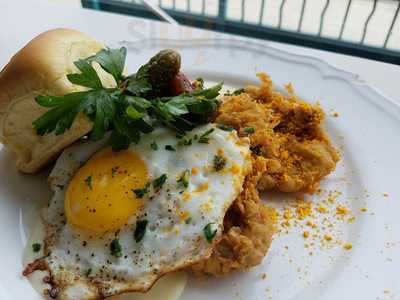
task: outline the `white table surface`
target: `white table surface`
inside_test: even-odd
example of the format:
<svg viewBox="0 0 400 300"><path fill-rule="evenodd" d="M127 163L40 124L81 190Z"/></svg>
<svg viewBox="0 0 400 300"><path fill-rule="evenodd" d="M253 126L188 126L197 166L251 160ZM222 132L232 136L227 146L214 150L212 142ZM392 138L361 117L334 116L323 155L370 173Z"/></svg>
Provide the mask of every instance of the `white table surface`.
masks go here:
<svg viewBox="0 0 400 300"><path fill-rule="evenodd" d="M57 4L52 4L42 0L28 1L17 0L9 1L2 0L0 4L0 68L5 65L13 54L36 35L48 29L60 27L69 27L83 31L106 43L111 43L122 40L132 41L147 38L170 38L174 39L181 38L185 39L200 38L240 38L229 35L182 26L176 27L164 23L140 18L65 6ZM329 52L279 43L256 40L260 43L264 43L270 46L298 54L317 57L341 69L357 74L362 79L379 90L385 95L400 103L400 90L398 86L400 75L400 66ZM290 75L287 80L290 81Z"/></svg>

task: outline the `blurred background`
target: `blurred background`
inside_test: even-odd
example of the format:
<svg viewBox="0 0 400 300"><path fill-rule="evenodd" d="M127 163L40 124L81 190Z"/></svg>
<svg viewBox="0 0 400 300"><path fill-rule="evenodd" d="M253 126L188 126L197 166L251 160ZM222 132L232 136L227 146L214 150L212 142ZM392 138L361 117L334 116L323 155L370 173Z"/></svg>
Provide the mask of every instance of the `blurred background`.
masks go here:
<svg viewBox="0 0 400 300"><path fill-rule="evenodd" d="M159 19L156 13L148 7L153 6L160 8L181 24L252 37L317 48L396 64L400 64L400 0L143 0L48 0L63 4L148 18Z"/></svg>

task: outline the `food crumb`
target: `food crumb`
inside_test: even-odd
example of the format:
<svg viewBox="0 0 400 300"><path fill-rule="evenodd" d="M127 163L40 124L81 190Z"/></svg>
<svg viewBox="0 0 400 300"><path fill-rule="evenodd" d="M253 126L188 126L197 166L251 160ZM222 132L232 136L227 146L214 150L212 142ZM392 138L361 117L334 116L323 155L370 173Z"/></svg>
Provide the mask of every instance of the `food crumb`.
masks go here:
<svg viewBox="0 0 400 300"><path fill-rule="evenodd" d="M309 236L309 232L308 231L304 231L303 234L303 235L304 238L308 238Z"/></svg>
<svg viewBox="0 0 400 300"><path fill-rule="evenodd" d="M367 212L367 208L365 207L364 207L359 210L362 212Z"/></svg>
<svg viewBox="0 0 400 300"><path fill-rule="evenodd" d="M389 196L388 193L383 193L383 197L388 197Z"/></svg>
<svg viewBox="0 0 400 300"><path fill-rule="evenodd" d="M317 225L310 221L308 221L307 220L306 225L310 227L315 228L317 227Z"/></svg>
<svg viewBox="0 0 400 300"><path fill-rule="evenodd" d="M354 247L353 246L351 243L348 243L344 244L343 248L346 250L350 250Z"/></svg>
<svg viewBox="0 0 400 300"><path fill-rule="evenodd" d="M287 83L289 84L284 85L285 88L289 95L290 94L294 94L294 90L293 86L291 82Z"/></svg>
<svg viewBox="0 0 400 300"><path fill-rule="evenodd" d="M334 112L330 115L333 117L337 117L340 115L338 114L340 113Z"/></svg>
<svg viewBox="0 0 400 300"><path fill-rule="evenodd" d="M340 205L336 207L336 214L341 215L346 215L350 212L349 211L346 207L342 206L341 207Z"/></svg>
<svg viewBox="0 0 400 300"><path fill-rule="evenodd" d="M331 241L332 240L332 236L331 236L327 234L325 236L324 234L324 239L327 241Z"/></svg>
<svg viewBox="0 0 400 300"><path fill-rule="evenodd" d="M328 209L327 208L323 206L319 206L317 209L318 212L321 213L327 213L328 211Z"/></svg>
<svg viewBox="0 0 400 300"><path fill-rule="evenodd" d="M267 275L268 274L264 273L261 275L261 277L263 280L266 279Z"/></svg>
<svg viewBox="0 0 400 300"><path fill-rule="evenodd" d="M355 216L351 216L347 221L349 223L353 223L355 220L356 219Z"/></svg>
<svg viewBox="0 0 400 300"><path fill-rule="evenodd" d="M311 215L311 202L301 202L303 203L298 203L296 208L297 218L300 220L302 220L307 217Z"/></svg>

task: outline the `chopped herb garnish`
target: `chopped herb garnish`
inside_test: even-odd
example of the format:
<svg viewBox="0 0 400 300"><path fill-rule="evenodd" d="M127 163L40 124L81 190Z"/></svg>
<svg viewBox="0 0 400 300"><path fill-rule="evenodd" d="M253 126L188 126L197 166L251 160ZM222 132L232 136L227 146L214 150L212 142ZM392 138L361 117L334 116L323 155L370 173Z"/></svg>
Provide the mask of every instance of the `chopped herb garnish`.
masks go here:
<svg viewBox="0 0 400 300"><path fill-rule="evenodd" d="M213 223L209 223L204 227L203 232L204 230L204 234L208 243L211 243L215 236L217 232L217 229L214 229L213 231L212 227Z"/></svg>
<svg viewBox="0 0 400 300"><path fill-rule="evenodd" d="M85 183L89 188L91 191L92 189L92 175L89 176L84 179Z"/></svg>
<svg viewBox="0 0 400 300"><path fill-rule="evenodd" d="M221 170L225 167L226 163L226 158L222 156L218 155L215 155L213 160L214 168L216 171L220 171Z"/></svg>
<svg viewBox="0 0 400 300"><path fill-rule="evenodd" d="M141 241L145 235L146 229L148 222L147 220L138 220L136 224L136 228L134 234L134 238L137 243Z"/></svg>
<svg viewBox="0 0 400 300"><path fill-rule="evenodd" d="M244 127L244 132L248 135L253 134L255 132L255 128L253 127L246 127L245 129Z"/></svg>
<svg viewBox="0 0 400 300"><path fill-rule="evenodd" d="M218 124L218 128L225 131L233 131L234 129L233 127L223 124Z"/></svg>
<svg viewBox="0 0 400 300"><path fill-rule="evenodd" d="M185 224L190 224L192 220L192 217L190 217L185 220Z"/></svg>
<svg viewBox="0 0 400 300"><path fill-rule="evenodd" d="M153 187L154 189L158 189L162 188L162 187L166 181L167 179L167 174L162 174L160 177L156 178L153 182Z"/></svg>
<svg viewBox="0 0 400 300"><path fill-rule="evenodd" d="M242 88L243 89L238 89L232 92L230 92L229 90L223 95L226 96L236 96L241 94L246 91Z"/></svg>
<svg viewBox="0 0 400 300"><path fill-rule="evenodd" d="M177 183L178 183L180 187L185 188L187 188L189 184L190 171L189 170L185 170L185 172L184 170L181 176L177 181Z"/></svg>
<svg viewBox="0 0 400 300"><path fill-rule="evenodd" d="M211 128L201 135L200 136L198 140L199 143L204 143L208 144L210 137L209 139L209 135L214 131L214 128Z"/></svg>
<svg viewBox="0 0 400 300"><path fill-rule="evenodd" d="M258 146L251 147L250 150L255 154L259 156L265 156L265 152L262 146L260 145L256 145Z"/></svg>
<svg viewBox="0 0 400 300"><path fill-rule="evenodd" d="M180 146L184 145L182 146L188 146L192 145L192 139L190 138L186 138L182 137L180 141L178 141L178 145Z"/></svg>
<svg viewBox="0 0 400 300"><path fill-rule="evenodd" d="M88 277L89 277L92 272L92 270L90 267L86 272L85 274L87 278Z"/></svg>
<svg viewBox="0 0 400 300"><path fill-rule="evenodd" d="M132 189L132 190L135 194L137 198L143 198L149 191L149 189L150 183L147 183L146 186L140 189Z"/></svg>
<svg viewBox="0 0 400 300"><path fill-rule="evenodd" d="M39 243L33 243L32 246L32 250L35 252L39 252L41 249L41 244Z"/></svg>
<svg viewBox="0 0 400 300"><path fill-rule="evenodd" d="M119 242L119 239L115 239L111 242L110 246L110 250L111 254L112 255L116 257L121 257L122 255L122 248Z"/></svg>
<svg viewBox="0 0 400 300"><path fill-rule="evenodd" d="M176 135L175 135L177 139L180 139L184 137L184 134L182 133L178 133L180 132L176 133Z"/></svg>
<svg viewBox="0 0 400 300"><path fill-rule="evenodd" d="M158 150L158 146L156 142L154 140L150 145L150 146L152 150L157 151Z"/></svg>
<svg viewBox="0 0 400 300"><path fill-rule="evenodd" d="M174 96L166 96L169 87L165 85L179 73L180 65L180 55L172 50L163 50L152 58L134 74L127 76L123 75L127 51L125 47L117 49L102 49L96 54L84 59L80 59L74 63L80 72L66 75L69 82L88 88L84 91L74 92L60 96L40 95L35 98L36 102L42 107L46 107L47 111L33 122L33 126L37 134L44 135L53 132L57 135L63 134L66 130L70 129L77 116L82 113L86 115L93 124L93 128L90 134L90 139L95 140L101 139L107 131L111 131L110 142L113 150L116 151L128 148L131 143L138 143L142 135L151 132L153 128L152 124L158 124L182 133L189 131L201 124L205 124L217 109L219 104L217 98L222 87L222 83L203 89L199 80L199 88L190 93L184 93ZM112 88L104 87L93 65L94 62L98 63L103 70L113 76L116 82L116 86Z"/></svg>
<svg viewBox="0 0 400 300"><path fill-rule="evenodd" d="M165 150L170 151L176 151L176 149L171 145L166 145L165 148Z"/></svg>

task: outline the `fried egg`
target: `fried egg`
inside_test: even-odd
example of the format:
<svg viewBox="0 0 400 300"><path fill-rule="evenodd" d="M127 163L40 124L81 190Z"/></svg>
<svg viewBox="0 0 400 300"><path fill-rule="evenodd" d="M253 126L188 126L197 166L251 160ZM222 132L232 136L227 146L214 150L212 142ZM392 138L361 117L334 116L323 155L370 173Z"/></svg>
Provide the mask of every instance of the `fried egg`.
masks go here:
<svg viewBox="0 0 400 300"><path fill-rule="evenodd" d="M51 296L63 299L91 299L111 296L132 291L147 292L157 279L167 273L180 270L211 255L213 245L223 232L223 219L227 210L242 190L242 184L251 167L248 139L239 139L235 131L224 131L211 123L197 128L183 137L168 129L160 128L143 136L138 144L131 145L127 150L113 152L105 140L97 142L84 141L65 150L58 160L49 178L54 195L49 202L45 216L44 262L51 275L49 281L52 287L49 291Z"/></svg>
<svg viewBox="0 0 400 300"><path fill-rule="evenodd" d="M183 292L187 282L187 275L185 271L167 273L152 286L151 290L145 293L133 292L111 297L110 300L178 300ZM43 246L38 251L34 251L32 245L37 244L37 241L43 241L45 237L45 226L41 216L43 212L43 205L39 205L33 208L29 215L32 220L31 224L31 233L26 245L24 252L23 261L24 266L26 266L33 261L44 256ZM42 279L49 275L47 271L41 271L39 270L27 276L28 280L39 294L52 287Z"/></svg>

